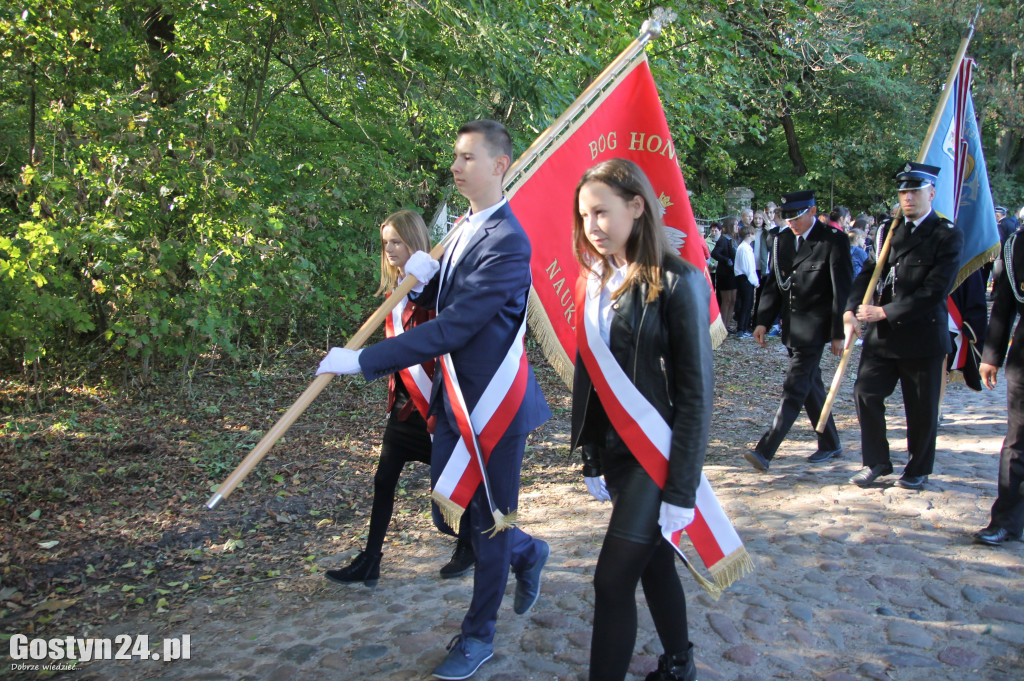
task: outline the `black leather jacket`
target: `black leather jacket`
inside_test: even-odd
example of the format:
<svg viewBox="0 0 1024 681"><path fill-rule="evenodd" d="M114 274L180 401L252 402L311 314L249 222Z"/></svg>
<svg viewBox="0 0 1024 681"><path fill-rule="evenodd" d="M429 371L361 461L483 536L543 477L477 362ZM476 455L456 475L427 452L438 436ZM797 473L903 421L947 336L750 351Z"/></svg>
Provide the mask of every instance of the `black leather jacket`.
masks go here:
<svg viewBox="0 0 1024 681"><path fill-rule="evenodd" d="M646 304L647 285L634 286L615 302L610 334L611 353L639 390L673 429L668 479L662 493L662 501L692 509L704 461L712 411L714 378L709 317L710 289L701 271L675 257L666 256L663 263L661 293L655 301ZM573 391L572 430L571 448L582 446L585 476L596 476L602 474L598 449L606 448L609 423L585 366L577 354Z"/></svg>

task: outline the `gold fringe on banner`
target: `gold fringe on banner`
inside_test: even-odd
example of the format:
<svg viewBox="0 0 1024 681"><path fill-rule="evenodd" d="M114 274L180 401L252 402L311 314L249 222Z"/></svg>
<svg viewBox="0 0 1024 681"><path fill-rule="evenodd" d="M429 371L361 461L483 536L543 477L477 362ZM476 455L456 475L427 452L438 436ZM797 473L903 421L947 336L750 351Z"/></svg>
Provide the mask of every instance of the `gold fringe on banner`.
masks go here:
<svg viewBox="0 0 1024 681"><path fill-rule="evenodd" d="M1001 245L997 244L971 259L968 263L961 267L956 279L953 289L954 290L958 287L970 276L978 269L990 261L998 255Z"/></svg>
<svg viewBox="0 0 1024 681"><path fill-rule="evenodd" d="M534 338L538 343L544 355L568 388L572 388L574 369L574 358L568 357L556 334L549 318L534 288L531 285L527 315L527 321Z"/></svg>
<svg viewBox="0 0 1024 681"><path fill-rule="evenodd" d="M711 325L710 332L712 344L712 348L715 349L719 347L723 341L727 338L728 334L727 328L722 320L720 313L719 316Z"/></svg>

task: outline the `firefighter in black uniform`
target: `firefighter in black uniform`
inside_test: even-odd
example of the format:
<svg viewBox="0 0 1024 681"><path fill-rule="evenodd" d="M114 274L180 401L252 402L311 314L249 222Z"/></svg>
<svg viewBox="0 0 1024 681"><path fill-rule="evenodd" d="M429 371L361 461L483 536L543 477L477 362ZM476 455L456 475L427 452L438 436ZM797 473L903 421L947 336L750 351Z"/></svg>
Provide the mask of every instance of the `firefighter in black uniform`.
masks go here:
<svg viewBox="0 0 1024 681"><path fill-rule="evenodd" d="M991 520L988 526L975 534L975 542L995 546L1010 540L1021 538L1024 527L1024 324L1018 324L1014 331L1014 323L1018 315L1024 316L1024 242L1017 233L1008 239L1003 249L1004 270L995 281L993 306L980 371L984 383L991 389L995 388L998 369L1004 362L1007 391L1007 432L1001 452L998 480L998 496L991 509ZM1007 349L1011 336L1013 330L1013 341L1007 356Z"/></svg>
<svg viewBox="0 0 1024 681"><path fill-rule="evenodd" d="M766 278L757 312L754 339L764 348L766 331L782 313L782 338L791 358L783 384L783 396L773 423L753 449L743 453L746 460L759 471L767 471L771 460L803 407L814 428L817 424L826 396L819 366L824 346L829 343L832 354L841 355L844 337L843 316L853 277L849 241L845 234L831 226L817 223L814 191L799 191L782 196L781 212L789 227L770 236L769 274ZM825 432L818 435L818 449L807 459L813 463L823 462L841 454L842 448L833 418L829 416Z"/></svg>
<svg viewBox="0 0 1024 681"><path fill-rule="evenodd" d="M897 485L909 489L921 489L933 470L939 403L946 357L952 348L948 328L947 298L955 282L964 235L949 220L931 210L939 167L909 162L896 175L902 215L894 229L889 252L875 292L875 304L861 305L872 271L867 268L855 279L844 317L848 334L861 335L860 323L867 323L863 352L853 392L861 431L863 469L849 480L854 484L865 487L893 471L886 431L884 400L893 393L898 380L901 384L907 424L907 444L909 460ZM880 228L879 243L887 235Z"/></svg>

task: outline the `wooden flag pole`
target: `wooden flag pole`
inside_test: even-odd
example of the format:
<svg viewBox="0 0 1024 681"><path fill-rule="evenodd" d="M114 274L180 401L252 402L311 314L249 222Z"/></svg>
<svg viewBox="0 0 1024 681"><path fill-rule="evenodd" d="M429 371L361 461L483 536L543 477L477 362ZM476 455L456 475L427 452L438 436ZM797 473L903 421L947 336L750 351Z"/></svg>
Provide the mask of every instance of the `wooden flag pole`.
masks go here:
<svg viewBox="0 0 1024 681"><path fill-rule="evenodd" d="M212 510L232 492L248 475L333 378L335 374L325 373L317 376L314 380L219 487L207 502L206 507ZM353 350L360 349L394 308L412 289L418 282L413 276L407 276L384 302L363 324L344 347ZM430 256L436 260L442 256L448 243L461 228L461 223L457 223L441 242L430 251Z"/></svg>
<svg viewBox="0 0 1024 681"><path fill-rule="evenodd" d="M657 8L652 17L643 24L640 34L594 81L531 145L513 164L506 174L505 188L513 184L518 176L564 129L613 78L618 71L642 50L650 40L660 35L663 25L675 19L676 13ZM334 374L325 373L318 376L314 380L211 496L206 505L211 510L230 495L333 378ZM417 281L409 275L366 321L344 347L348 349L359 349L385 319L398 302L408 294ZM462 225L458 223L429 254L436 260L442 256L448 244Z"/></svg>
<svg viewBox="0 0 1024 681"><path fill-rule="evenodd" d="M924 162L938 129L946 105L951 95L959 69L975 30L975 24L981 8L979 4L974 17L971 21L967 33L962 41L921 147L917 161ZM853 349L853 336L845 339L843 355L832 381L830 389L823 406L815 431L823 434ZM866 306L870 304L884 265L888 258L892 235L899 220L898 216L893 218L861 303Z"/></svg>

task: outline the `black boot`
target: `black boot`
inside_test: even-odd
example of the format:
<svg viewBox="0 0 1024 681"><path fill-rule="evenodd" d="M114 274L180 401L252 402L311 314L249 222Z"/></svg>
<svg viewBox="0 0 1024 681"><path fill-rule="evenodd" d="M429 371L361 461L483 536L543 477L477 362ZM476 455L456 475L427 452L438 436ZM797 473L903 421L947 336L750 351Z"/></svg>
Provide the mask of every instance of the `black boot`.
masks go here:
<svg viewBox="0 0 1024 681"><path fill-rule="evenodd" d="M443 578L454 578L462 576L469 572L475 564L476 558L471 543L459 538L452 556L449 562L440 569L440 576Z"/></svg>
<svg viewBox="0 0 1024 681"><path fill-rule="evenodd" d="M647 676L645 681L697 681L696 670L692 654L693 644L690 643L686 652L672 655L664 654L659 657L658 669Z"/></svg>
<svg viewBox="0 0 1024 681"><path fill-rule="evenodd" d="M340 583L349 583L362 581L366 586L373 587L378 583L382 553L370 554L365 551L359 553L347 567L341 569L325 571L325 575L328 579Z"/></svg>

